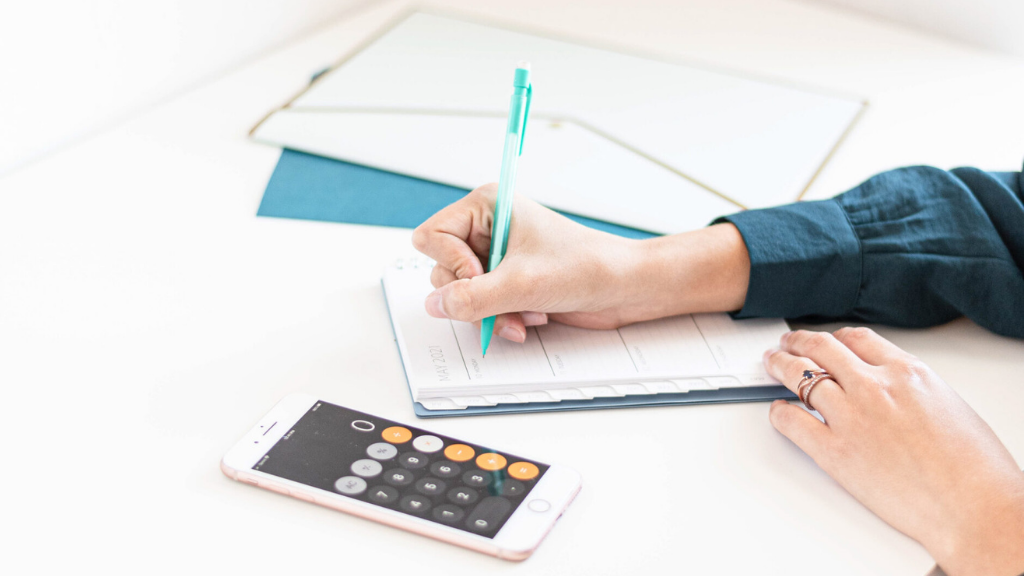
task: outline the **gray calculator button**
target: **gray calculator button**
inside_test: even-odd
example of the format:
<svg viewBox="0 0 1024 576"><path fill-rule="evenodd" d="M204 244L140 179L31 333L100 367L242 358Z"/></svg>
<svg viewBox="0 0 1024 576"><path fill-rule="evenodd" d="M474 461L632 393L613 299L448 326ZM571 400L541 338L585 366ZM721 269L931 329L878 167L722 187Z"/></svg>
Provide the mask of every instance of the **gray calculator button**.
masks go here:
<svg viewBox="0 0 1024 576"><path fill-rule="evenodd" d="M445 491L447 485L443 481L433 478L428 477L417 481L415 487L417 491L424 495L433 496L441 494Z"/></svg>
<svg viewBox="0 0 1024 576"><path fill-rule="evenodd" d="M450 490L447 495L450 502L460 505L467 505L476 502L478 498L478 494L474 489L462 487L457 487Z"/></svg>
<svg viewBox="0 0 1024 576"><path fill-rule="evenodd" d="M489 497L482 499L470 514L465 523L466 527L475 532L486 532L494 529L503 521L512 508L511 502L503 497Z"/></svg>
<svg viewBox="0 0 1024 576"><path fill-rule="evenodd" d="M383 479L385 482L394 486L405 486L410 484L414 481L414 476L412 472L402 469L393 469L384 474Z"/></svg>
<svg viewBox="0 0 1024 576"><path fill-rule="evenodd" d="M451 504L444 504L433 509L433 517L440 522L449 523L455 523L461 520L465 515L464 511L460 508Z"/></svg>
<svg viewBox="0 0 1024 576"><path fill-rule="evenodd" d="M361 459L353 463L350 468L353 474L366 478L371 478L380 474L382 470L382 465L377 461L369 459Z"/></svg>
<svg viewBox="0 0 1024 576"><path fill-rule="evenodd" d="M393 458L397 455L397 448L391 444L383 442L371 444L367 449L367 455L377 460L387 460Z"/></svg>
<svg viewBox="0 0 1024 576"><path fill-rule="evenodd" d="M368 498L373 502L380 504L391 504L397 501L399 497L399 492L394 488L390 486L377 486L370 489L367 493Z"/></svg>
<svg viewBox="0 0 1024 576"><path fill-rule="evenodd" d="M409 469L417 469L425 467L429 462L428 457L422 454L414 452L410 452L401 455L398 460L399 464L403 467Z"/></svg>
<svg viewBox="0 0 1024 576"><path fill-rule="evenodd" d="M491 475L485 471L479 470L471 470L462 475L462 479L464 484L471 487L480 488L488 486L491 482Z"/></svg>
<svg viewBox="0 0 1024 576"><path fill-rule="evenodd" d="M439 451L443 446L443 441L436 436L430 435L418 436L413 441L413 447L417 450L424 453L433 453Z"/></svg>
<svg viewBox="0 0 1024 576"><path fill-rule="evenodd" d="M524 495L526 492L526 486L521 482L517 480L508 478L502 481L500 485L502 496L511 497L516 497Z"/></svg>
<svg viewBox="0 0 1024 576"><path fill-rule="evenodd" d="M366 490L367 485L366 481L361 478L354 476L345 476L337 480L334 485L335 489L342 494L351 495L356 495L360 494Z"/></svg>
<svg viewBox="0 0 1024 576"><path fill-rule="evenodd" d="M456 477L462 471L458 464L450 461L439 461L431 465L430 469L433 474L439 478L450 479Z"/></svg>
<svg viewBox="0 0 1024 576"><path fill-rule="evenodd" d="M400 507L407 512L416 514L425 513L431 506L430 499L424 496L416 495L411 495L403 498L400 503Z"/></svg>

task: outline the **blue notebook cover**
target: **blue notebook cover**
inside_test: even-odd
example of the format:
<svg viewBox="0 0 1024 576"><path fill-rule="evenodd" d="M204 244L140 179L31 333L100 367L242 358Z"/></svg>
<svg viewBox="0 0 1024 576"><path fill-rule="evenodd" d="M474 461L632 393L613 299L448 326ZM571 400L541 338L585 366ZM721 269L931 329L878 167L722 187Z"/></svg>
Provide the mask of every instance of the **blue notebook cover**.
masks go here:
<svg viewBox="0 0 1024 576"><path fill-rule="evenodd" d="M263 216L409 228L416 227L440 209L464 196L469 191L433 182L350 163L285 149L269 181L257 214ZM541 403L507 404L489 407L471 407L453 410L428 410L414 400L414 413L421 418L574 410L661 406L685 404L767 401L778 399L795 399L795 395L782 386L702 390L673 394L641 395ZM631 238L652 238L652 233L565 213L567 217L589 227Z"/></svg>
<svg viewBox="0 0 1024 576"><path fill-rule="evenodd" d="M288 149L284 149L266 189L257 214L263 216L407 228L414 228L441 209L465 196L470 191L425 180ZM571 214L563 213L567 217L589 227L630 238L650 238L656 234Z"/></svg>

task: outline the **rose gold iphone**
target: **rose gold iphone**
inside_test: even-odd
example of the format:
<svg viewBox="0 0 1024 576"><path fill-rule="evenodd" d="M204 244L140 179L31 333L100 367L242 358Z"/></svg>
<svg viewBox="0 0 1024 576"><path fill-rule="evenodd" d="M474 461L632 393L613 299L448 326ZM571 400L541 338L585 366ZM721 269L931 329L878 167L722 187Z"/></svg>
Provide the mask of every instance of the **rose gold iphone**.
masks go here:
<svg viewBox="0 0 1024 576"><path fill-rule="evenodd" d="M288 395L223 457L221 468L230 478L508 560L522 560L530 556L580 490L581 477L569 468L547 464L331 404L306 395Z"/></svg>

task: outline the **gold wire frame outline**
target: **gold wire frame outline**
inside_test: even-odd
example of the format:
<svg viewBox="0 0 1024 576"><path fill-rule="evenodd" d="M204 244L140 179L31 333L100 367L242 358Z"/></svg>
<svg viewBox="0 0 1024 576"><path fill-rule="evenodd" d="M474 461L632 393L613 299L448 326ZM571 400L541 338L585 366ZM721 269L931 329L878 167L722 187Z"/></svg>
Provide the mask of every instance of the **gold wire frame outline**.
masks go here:
<svg viewBox="0 0 1024 576"><path fill-rule="evenodd" d="M865 114L870 104L868 100L837 91L808 86L794 81L706 64L688 59L648 53L631 48L567 35L547 32L482 16L414 4L401 10L382 24L334 63L318 74L284 104L268 112L249 131L248 135L251 139L259 127L278 111L287 110L295 112L385 113L392 114L505 117L499 113L402 108L344 107L309 107L293 108L292 104L326 77L415 14L421 13L543 38L679 66L687 67L846 100L859 101L860 108L829 150L794 200L802 200L817 178ZM683 178L744 210L750 209L741 202L662 161L581 120L568 116L533 115L539 119L571 122Z"/></svg>

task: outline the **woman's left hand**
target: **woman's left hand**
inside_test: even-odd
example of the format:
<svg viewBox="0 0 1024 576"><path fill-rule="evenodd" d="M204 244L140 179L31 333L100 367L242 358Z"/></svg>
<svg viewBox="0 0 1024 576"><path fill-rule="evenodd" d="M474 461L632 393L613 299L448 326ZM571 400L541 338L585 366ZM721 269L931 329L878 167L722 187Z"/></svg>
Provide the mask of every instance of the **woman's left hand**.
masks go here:
<svg viewBox="0 0 1024 576"><path fill-rule="evenodd" d="M991 429L949 386L920 361L867 328L845 328L833 333L794 331L782 337L779 348L765 353L767 371L795 392L805 370L825 369L833 377L812 387L807 399L824 419L824 424L799 405L777 400L770 408L772 425L813 458L830 476L886 522L923 544L947 574L1019 575L1024 569L1024 474Z"/></svg>

